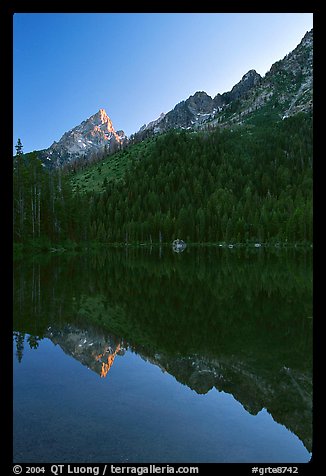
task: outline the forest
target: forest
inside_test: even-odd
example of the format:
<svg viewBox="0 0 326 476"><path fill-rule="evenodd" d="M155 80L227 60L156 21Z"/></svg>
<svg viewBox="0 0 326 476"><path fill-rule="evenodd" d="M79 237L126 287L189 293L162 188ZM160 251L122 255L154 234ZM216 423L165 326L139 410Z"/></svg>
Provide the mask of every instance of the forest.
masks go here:
<svg viewBox="0 0 326 476"><path fill-rule="evenodd" d="M14 198L14 242L26 246L31 245L46 249L60 244L65 247L90 243L167 243L178 237L192 243L312 243L312 162L313 158L312 117L302 112L281 121L264 121L255 125L246 125L202 131L173 130L150 138L103 158L85 168L76 163L64 169L50 169L41 164L35 152L24 155L21 143L17 144L13 170Z"/></svg>

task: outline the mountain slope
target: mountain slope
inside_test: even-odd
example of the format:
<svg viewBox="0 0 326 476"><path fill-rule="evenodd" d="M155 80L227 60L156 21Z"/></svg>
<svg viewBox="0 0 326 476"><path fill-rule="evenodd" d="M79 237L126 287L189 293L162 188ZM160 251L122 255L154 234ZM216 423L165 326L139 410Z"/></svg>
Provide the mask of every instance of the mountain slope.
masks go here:
<svg viewBox="0 0 326 476"><path fill-rule="evenodd" d="M281 121L258 125L227 128L217 128L213 131L171 131L145 140L111 156L99 163L71 175L71 184L74 190L86 193L93 201L90 213L93 238L105 242L168 242L178 237L189 242L239 243L280 241L285 242L312 242L312 121L308 114L300 113ZM113 163L124 165L124 169L117 181L113 173Z"/></svg>
<svg viewBox="0 0 326 476"><path fill-rule="evenodd" d="M313 91L313 29L304 36L304 37L298 46L281 60L273 64L271 68L259 84L249 92L247 96L239 103L235 106L227 106L226 111L226 116L217 118L219 120L211 122L213 125L220 122L227 124L233 123L256 122L262 118L262 116L280 119L291 116L299 112L311 112L313 107L312 99Z"/></svg>

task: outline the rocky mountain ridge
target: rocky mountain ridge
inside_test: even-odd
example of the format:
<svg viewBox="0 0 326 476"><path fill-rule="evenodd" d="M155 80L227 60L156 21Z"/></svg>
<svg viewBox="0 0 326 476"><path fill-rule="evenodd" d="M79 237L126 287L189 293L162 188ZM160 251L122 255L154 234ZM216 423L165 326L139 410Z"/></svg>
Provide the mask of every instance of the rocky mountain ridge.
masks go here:
<svg viewBox="0 0 326 476"><path fill-rule="evenodd" d="M156 120L154 128L149 124L144 126L135 134L135 138L139 140L154 134L165 132L171 128L192 129L197 130L220 126L227 126L233 124L241 124L251 119L256 114L262 113L283 119L299 112L311 112L313 107L312 97L313 93L313 29L305 34L299 45L281 60L274 63L263 78L253 69L247 72L237 84L228 92L218 94L213 98L203 91L197 92L186 100L179 103L170 111Z"/></svg>
<svg viewBox="0 0 326 476"><path fill-rule="evenodd" d="M104 109L102 107L98 112L82 122L82 123L64 134L58 142L54 142L49 148L40 152L39 156L44 164L48 165L61 166L67 163L85 158L87 160L100 155L112 153L120 148L127 142L127 138L123 130L115 131L111 120Z"/></svg>
<svg viewBox="0 0 326 476"><path fill-rule="evenodd" d="M226 127L236 124L250 123L264 116L268 118L275 118L280 120L300 112L311 112L313 105L313 30L307 32L298 46L281 60L274 63L263 78L253 69L247 72L231 90L222 94L218 93L213 99L205 91L198 91L185 100L180 102L170 112L163 113L155 120L143 125L137 133L131 134L130 141L122 130L115 131L111 120L103 108L95 114L64 134L59 141L54 143L47 149L41 151L37 154L45 166L60 166L77 161L83 160L88 161L113 152L131 143L141 141L156 134L163 133L171 129L202 130L218 127Z"/></svg>
<svg viewBox="0 0 326 476"><path fill-rule="evenodd" d="M223 110L226 105L235 100L241 99L246 93L260 82L262 78L255 70L251 70L242 77L242 78L230 91L222 94L218 94L213 98L204 91L198 91L187 99L177 104L174 108L166 114L162 113L157 120L151 122L147 125L145 124L135 135L137 138L145 133L147 134L163 132L173 128L177 128L188 129L197 128L201 125L212 120Z"/></svg>

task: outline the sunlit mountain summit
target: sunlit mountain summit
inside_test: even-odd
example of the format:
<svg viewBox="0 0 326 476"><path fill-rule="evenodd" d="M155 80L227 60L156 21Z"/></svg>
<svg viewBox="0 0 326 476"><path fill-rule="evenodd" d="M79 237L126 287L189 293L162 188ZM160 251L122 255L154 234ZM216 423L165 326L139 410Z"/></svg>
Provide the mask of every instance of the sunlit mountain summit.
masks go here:
<svg viewBox="0 0 326 476"><path fill-rule="evenodd" d="M54 142L48 149L41 151L40 157L45 165L51 165L60 166L68 162L81 161L87 158L87 160L98 159L100 155L111 153L120 149L127 139L124 131L120 130L116 131L113 126L112 122L105 109L101 108L98 112L82 122L82 123L64 134L58 142Z"/></svg>
<svg viewBox="0 0 326 476"><path fill-rule="evenodd" d="M47 336L54 343L60 346L65 353L71 356L103 378L107 377L117 355L124 355L125 351L123 342L111 336L107 338L97 332L93 331L80 329L72 325L66 325L62 328L50 326L47 331Z"/></svg>
<svg viewBox="0 0 326 476"><path fill-rule="evenodd" d="M263 78L255 69L250 69L230 91L216 94L213 98L204 91L198 91L185 100L181 101L171 110L166 113L162 112L159 117L142 126L139 130L127 138L123 130L115 130L111 120L103 108L80 124L64 134L58 142L54 142L49 148L38 152L39 157L45 166L53 166L57 167L76 162L91 162L118 150L126 146L172 129L197 130L211 130L217 127L232 127L236 125L248 124L253 125L262 120L280 120L294 115L300 112L311 113L313 106L313 29L305 34L299 45L282 59L273 64Z"/></svg>

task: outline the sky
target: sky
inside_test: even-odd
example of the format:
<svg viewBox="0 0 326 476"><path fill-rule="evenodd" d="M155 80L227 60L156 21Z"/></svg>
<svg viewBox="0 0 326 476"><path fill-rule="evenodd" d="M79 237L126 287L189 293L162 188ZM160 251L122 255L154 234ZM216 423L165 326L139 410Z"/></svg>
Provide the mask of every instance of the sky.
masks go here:
<svg viewBox="0 0 326 476"><path fill-rule="evenodd" d="M20 137L25 152L47 148L67 131L73 128L102 108L106 110L116 130L124 130L127 135L137 132L141 126L155 119L163 112L168 112L178 103L198 91L204 91L211 96L231 90L247 71L254 69L263 77L273 63L281 59L298 45L305 33L313 28L313 13L59 13L15 13L13 17L14 36L13 41L13 110L14 130L13 145Z"/></svg>

